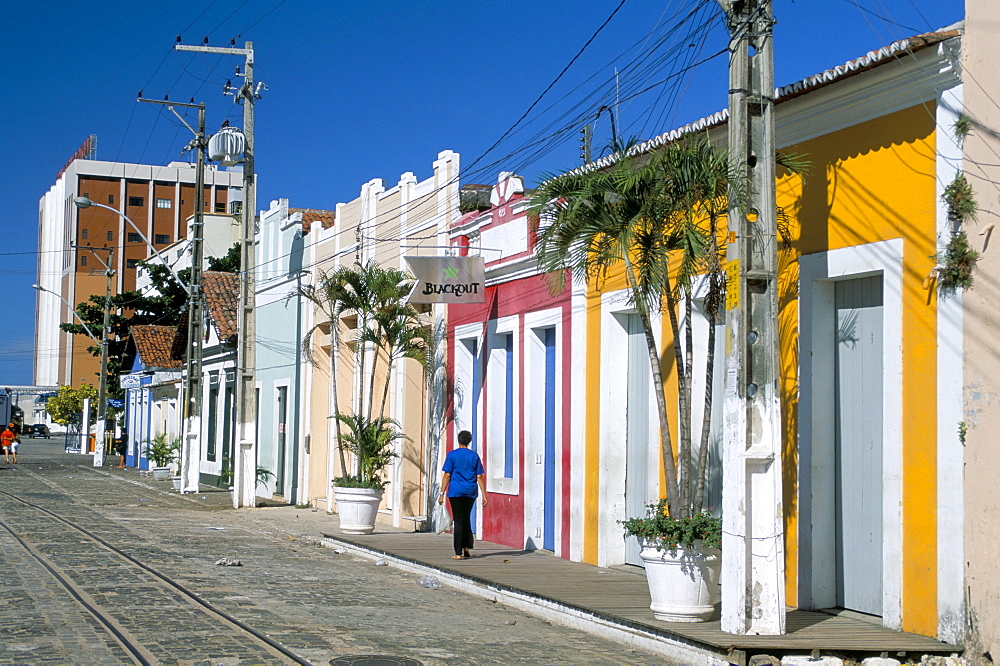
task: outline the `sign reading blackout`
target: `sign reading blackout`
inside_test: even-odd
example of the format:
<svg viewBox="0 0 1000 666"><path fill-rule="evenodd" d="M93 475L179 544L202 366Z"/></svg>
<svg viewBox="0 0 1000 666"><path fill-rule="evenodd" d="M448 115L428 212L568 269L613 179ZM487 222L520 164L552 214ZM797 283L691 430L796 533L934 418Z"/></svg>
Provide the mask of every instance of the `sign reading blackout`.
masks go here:
<svg viewBox="0 0 1000 666"><path fill-rule="evenodd" d="M485 303L484 264L481 255L467 257L404 257L416 279L415 284L408 297L408 303Z"/></svg>

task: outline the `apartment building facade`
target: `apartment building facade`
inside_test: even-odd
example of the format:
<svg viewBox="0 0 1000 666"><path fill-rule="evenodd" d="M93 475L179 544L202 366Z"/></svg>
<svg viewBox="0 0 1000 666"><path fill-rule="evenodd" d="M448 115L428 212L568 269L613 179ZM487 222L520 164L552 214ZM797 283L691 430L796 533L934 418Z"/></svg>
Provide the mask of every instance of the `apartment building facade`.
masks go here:
<svg viewBox="0 0 1000 666"><path fill-rule="evenodd" d="M35 383L49 385L78 385L81 381L96 384L99 361L86 350L93 342L59 330L59 323L74 321L71 307L93 295L104 295L107 285L105 262L113 270L111 294L135 288L138 263L152 254L143 236L159 250L187 237L187 219L195 212L195 165L175 161L165 166L143 165L78 158L71 160L57 176L54 183L39 201L37 283L41 288L36 297ZM243 173L207 166L205 170L205 212L227 214L240 211ZM73 204L78 196L115 209L120 215L96 205L82 210ZM127 224L121 215L127 216L141 232Z"/></svg>

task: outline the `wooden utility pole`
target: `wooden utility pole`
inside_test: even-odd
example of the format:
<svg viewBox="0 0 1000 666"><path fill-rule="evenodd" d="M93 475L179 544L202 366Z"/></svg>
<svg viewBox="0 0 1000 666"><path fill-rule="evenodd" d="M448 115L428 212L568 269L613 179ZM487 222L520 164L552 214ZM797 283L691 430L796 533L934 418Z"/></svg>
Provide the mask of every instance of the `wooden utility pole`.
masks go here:
<svg viewBox="0 0 1000 666"><path fill-rule="evenodd" d="M252 42L246 41L244 48L176 45L176 50L244 56L245 64L242 74L237 67L237 75L244 78L243 84L234 94L236 103L243 103L245 148L243 166L243 205L241 215L241 274L239 299L236 402L238 411L236 436L238 444L235 448L233 463L233 504L234 508L255 506L257 457L256 424L255 349L255 214L256 210L254 160L254 103L260 96L260 88L264 85L253 80L254 54Z"/></svg>
<svg viewBox="0 0 1000 666"><path fill-rule="evenodd" d="M184 150L196 149L197 158L196 171L194 217L191 236L192 260L188 285L187 313L188 317L184 401L184 434L181 445L180 476L181 474L181 493L198 492L200 482L202 390L202 368L204 337L204 302L202 286L204 226L204 174L206 141L205 132L205 105L201 103L182 103L140 98L138 101L166 105L196 136ZM198 129L194 130L174 109L175 106L198 109Z"/></svg>
<svg viewBox="0 0 1000 666"><path fill-rule="evenodd" d="M748 192L744 200L731 190L729 216L730 237L727 249L726 362L723 459L723 507L722 630L737 634L781 634L785 633L784 546L781 459L781 417L777 314L777 231L776 222L773 53L771 0L716 0L726 13L730 32L729 113L728 131L731 169L735 178L745 181Z"/></svg>

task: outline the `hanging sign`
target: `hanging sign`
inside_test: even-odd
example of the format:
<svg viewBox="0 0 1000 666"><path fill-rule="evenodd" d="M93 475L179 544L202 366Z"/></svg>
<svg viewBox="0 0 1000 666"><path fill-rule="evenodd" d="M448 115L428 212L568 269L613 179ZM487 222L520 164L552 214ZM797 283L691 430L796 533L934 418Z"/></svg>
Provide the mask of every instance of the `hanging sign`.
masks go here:
<svg viewBox="0 0 1000 666"><path fill-rule="evenodd" d="M408 297L408 303L485 303L484 282L484 263L481 256L456 257L435 257L404 257L416 279L415 284Z"/></svg>

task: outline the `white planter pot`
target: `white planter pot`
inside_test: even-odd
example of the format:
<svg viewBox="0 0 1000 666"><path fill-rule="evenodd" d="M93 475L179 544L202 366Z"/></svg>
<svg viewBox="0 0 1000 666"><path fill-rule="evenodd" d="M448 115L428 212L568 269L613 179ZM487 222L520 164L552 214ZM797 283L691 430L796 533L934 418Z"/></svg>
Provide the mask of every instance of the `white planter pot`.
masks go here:
<svg viewBox="0 0 1000 666"><path fill-rule="evenodd" d="M644 544L639 556L644 562L651 601L650 607L656 619L673 622L698 622L710 620L715 610L722 553L716 549L682 549L658 551L653 547Z"/></svg>
<svg viewBox="0 0 1000 666"><path fill-rule="evenodd" d="M347 534L368 534L373 533L378 509L381 503L383 495L382 491L365 488L343 488L334 486L334 490L341 531Z"/></svg>
<svg viewBox="0 0 1000 666"><path fill-rule="evenodd" d="M172 476L171 479L173 485L173 489L177 491L181 491L181 486L182 476Z"/></svg>
<svg viewBox="0 0 1000 666"><path fill-rule="evenodd" d="M153 467L151 471L152 471L154 480L166 480L170 479L171 473L170 467Z"/></svg>

